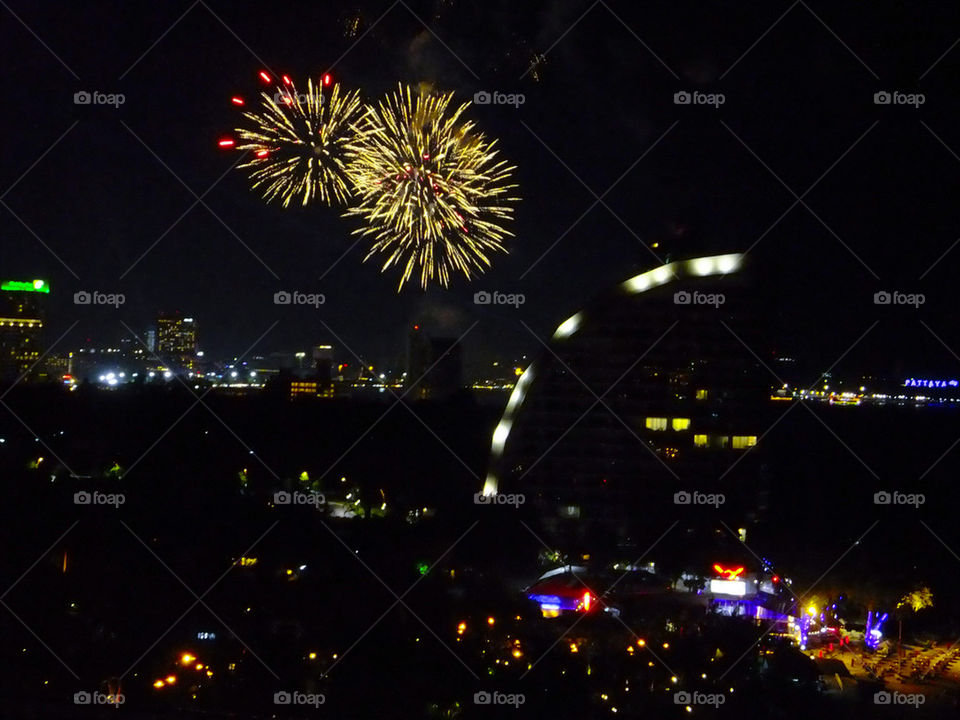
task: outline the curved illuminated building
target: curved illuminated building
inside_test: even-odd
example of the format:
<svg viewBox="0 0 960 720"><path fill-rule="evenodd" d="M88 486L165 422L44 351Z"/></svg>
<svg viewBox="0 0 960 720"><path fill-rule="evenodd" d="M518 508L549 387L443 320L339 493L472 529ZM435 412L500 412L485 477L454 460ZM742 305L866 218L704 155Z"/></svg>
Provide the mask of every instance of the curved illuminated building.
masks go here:
<svg viewBox="0 0 960 720"><path fill-rule="evenodd" d="M757 318L743 255L725 254L671 262L626 280L560 324L544 352L520 377L493 436L490 463L483 493L522 493L547 525L575 527L580 534L597 525L626 539L634 528L658 514L666 518L704 516L739 522L756 520L764 505L763 452L757 441L769 425L771 377L754 353L763 353L756 340ZM696 493L724 493L725 503L717 510ZM681 507L687 497L675 493L690 492L691 507Z"/></svg>

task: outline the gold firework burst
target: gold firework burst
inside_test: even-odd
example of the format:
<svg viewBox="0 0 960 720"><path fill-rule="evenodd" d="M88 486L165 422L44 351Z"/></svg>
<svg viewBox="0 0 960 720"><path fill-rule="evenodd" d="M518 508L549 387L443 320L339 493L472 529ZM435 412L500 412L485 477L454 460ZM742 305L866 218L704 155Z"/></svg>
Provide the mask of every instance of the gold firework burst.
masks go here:
<svg viewBox="0 0 960 720"><path fill-rule="evenodd" d="M474 123L461 119L470 102L451 110L452 94L413 93L410 88L402 86L366 111L347 147L347 172L353 188L354 202L345 215L361 217L365 224L354 233L372 238L373 243L364 261L375 255L385 255L382 271L396 265L401 271L399 290L418 268L420 283L424 289L434 280L446 288L453 273L460 272L469 279L489 268L491 253L507 251L502 241L511 234L502 224L512 218L515 187L511 180L514 168L498 158L496 143L475 130Z"/></svg>
<svg viewBox="0 0 960 720"><path fill-rule="evenodd" d="M344 153L346 141L353 136L353 126L361 117L363 108L358 91L341 93L339 84L333 83L327 74L318 83L308 80L306 92L299 92L288 76L275 84L273 95L262 91L258 111L243 111L243 117L249 124L236 129L237 149L250 152L251 158L238 167L248 170L253 189L259 190L267 202L278 201L285 207L296 201L305 206L317 199L326 204L346 205L350 196ZM266 82L274 83L266 72L261 72L261 78ZM233 98L234 104L244 105L242 98Z"/></svg>

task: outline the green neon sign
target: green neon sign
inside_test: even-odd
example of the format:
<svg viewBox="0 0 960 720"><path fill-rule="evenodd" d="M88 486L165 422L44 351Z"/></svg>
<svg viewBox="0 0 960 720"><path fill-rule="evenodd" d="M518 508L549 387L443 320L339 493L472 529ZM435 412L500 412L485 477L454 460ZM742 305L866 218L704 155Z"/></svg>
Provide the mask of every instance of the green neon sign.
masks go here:
<svg viewBox="0 0 960 720"><path fill-rule="evenodd" d="M33 292L49 293L50 289L49 285L45 280L37 279L36 280L26 281L5 280L0 283L0 291Z"/></svg>

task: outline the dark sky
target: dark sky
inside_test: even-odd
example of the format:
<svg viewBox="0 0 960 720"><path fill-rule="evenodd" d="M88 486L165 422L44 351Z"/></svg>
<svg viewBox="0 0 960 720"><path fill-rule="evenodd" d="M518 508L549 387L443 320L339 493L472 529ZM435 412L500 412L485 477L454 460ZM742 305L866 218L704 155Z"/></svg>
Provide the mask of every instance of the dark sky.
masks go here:
<svg viewBox="0 0 960 720"><path fill-rule="evenodd" d="M0 168L0 272L3 276L51 279L50 340L78 322L59 348L116 342L127 333L121 321L142 332L159 309L183 310L201 323L203 348L215 355L240 354L278 320L256 351L291 350L322 341L347 346L378 363L400 355L407 325L419 320L436 333L457 335L479 321L464 341L472 361L537 352L539 345L524 325L543 337L597 293L658 261L644 243L659 242L658 256L750 249L758 271L757 299L772 319L771 344L827 368L875 321L879 323L846 359L853 366L896 373L960 375L960 340L953 314L960 231L960 134L957 130L960 10L945 3L770 3L566 1L548 2L432 0L401 2L133 2L39 3L11 0L0 12L3 159ZM397 275L381 273L350 234L356 223L323 206L285 211L263 203L215 143L239 120L229 96L255 94L263 67L302 79L331 69L337 80L373 99L401 82L427 82L467 100L479 89L525 94L523 107L475 106L470 114L516 166L521 195L509 255L496 256L493 270L471 283L457 277L450 290L396 289ZM128 302L119 310L73 306L72 294L79 289L124 292ZM326 303L319 311L273 306L272 295L280 289L325 293ZM871 296L880 289L925 293L927 303L919 310L876 307ZM522 309L476 307L471 296L480 289L525 293ZM125 94L121 108L74 105L78 90ZM720 109L673 104L679 90L724 94ZM873 104L880 90L924 94L920 108ZM545 53L546 63L521 79L534 53ZM357 36L343 30L359 12Z"/></svg>

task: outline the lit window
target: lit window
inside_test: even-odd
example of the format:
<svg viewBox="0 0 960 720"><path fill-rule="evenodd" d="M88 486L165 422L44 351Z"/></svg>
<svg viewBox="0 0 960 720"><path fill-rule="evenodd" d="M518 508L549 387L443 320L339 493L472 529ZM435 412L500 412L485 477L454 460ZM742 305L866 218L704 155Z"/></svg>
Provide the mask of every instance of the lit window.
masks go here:
<svg viewBox="0 0 960 720"><path fill-rule="evenodd" d="M671 424L673 430L678 431L687 430L690 426L690 418L673 418Z"/></svg>
<svg viewBox="0 0 960 720"><path fill-rule="evenodd" d="M648 429L658 431L664 431L667 427L667 418L649 417L645 421L645 427Z"/></svg>
<svg viewBox="0 0 960 720"><path fill-rule="evenodd" d="M726 448L729 443L729 436L717 436L712 439L712 443L714 447L722 448Z"/></svg>
<svg viewBox="0 0 960 720"><path fill-rule="evenodd" d="M733 436L733 449L743 449L757 445L757 436Z"/></svg>
<svg viewBox="0 0 960 720"><path fill-rule="evenodd" d="M708 444L708 436L705 434L695 434L694 437L694 443L696 447L706 447Z"/></svg>
<svg viewBox="0 0 960 720"><path fill-rule="evenodd" d="M708 389L698 389L695 396L697 400L706 400L708 397Z"/></svg>

